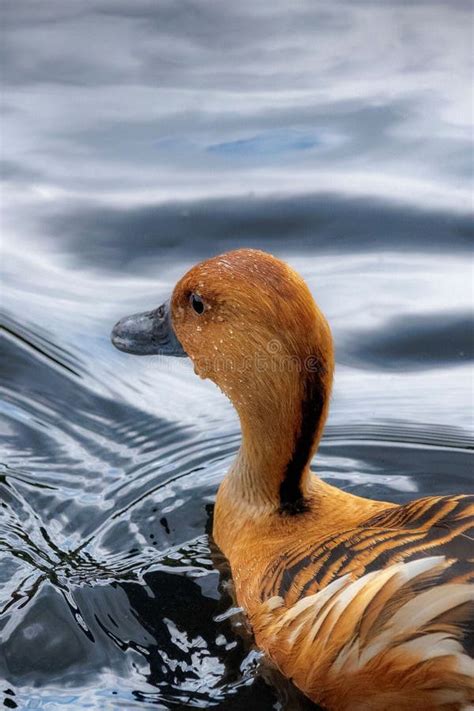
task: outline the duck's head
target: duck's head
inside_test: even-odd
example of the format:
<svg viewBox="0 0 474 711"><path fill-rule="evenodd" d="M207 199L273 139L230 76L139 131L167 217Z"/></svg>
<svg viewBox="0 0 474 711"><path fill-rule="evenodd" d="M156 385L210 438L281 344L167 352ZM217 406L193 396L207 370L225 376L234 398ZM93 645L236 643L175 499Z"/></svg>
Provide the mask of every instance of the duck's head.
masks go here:
<svg viewBox="0 0 474 711"><path fill-rule="evenodd" d="M192 359L196 373L215 382L233 402L240 416L244 435L259 432L266 439L258 447L261 454L265 449L265 442L272 442L272 454L276 447L282 458L290 459L295 452L295 438L306 429L305 445L295 456L303 460L296 465L306 464L322 428L332 379L333 361L332 341L328 324L316 305L307 286L301 277L285 263L264 252L250 249L239 249L202 262L186 273L177 284L169 301L155 310L125 318L118 322L112 331L112 341L117 348L130 353L188 356Z"/></svg>

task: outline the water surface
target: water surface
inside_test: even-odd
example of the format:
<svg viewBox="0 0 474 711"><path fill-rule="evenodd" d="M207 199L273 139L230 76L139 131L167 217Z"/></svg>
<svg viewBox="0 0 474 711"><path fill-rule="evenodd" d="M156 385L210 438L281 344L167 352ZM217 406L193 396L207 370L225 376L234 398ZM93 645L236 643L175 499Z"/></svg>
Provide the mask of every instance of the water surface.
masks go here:
<svg viewBox="0 0 474 711"><path fill-rule="evenodd" d="M4 1L4 96L2 285L0 535L0 674L5 707L28 709L295 709L271 680L236 612L209 537L215 491L239 447L238 421L230 405L212 384L196 378L188 361L130 357L111 348L108 332L120 316L161 304L183 272L196 261L237 246L257 246L285 259L302 273L331 324L336 344L337 369L331 414L313 469L328 481L354 493L400 502L428 494L472 492L473 322L470 202L469 5L463 2L321 3L195 3L49 0L35 5Z"/></svg>

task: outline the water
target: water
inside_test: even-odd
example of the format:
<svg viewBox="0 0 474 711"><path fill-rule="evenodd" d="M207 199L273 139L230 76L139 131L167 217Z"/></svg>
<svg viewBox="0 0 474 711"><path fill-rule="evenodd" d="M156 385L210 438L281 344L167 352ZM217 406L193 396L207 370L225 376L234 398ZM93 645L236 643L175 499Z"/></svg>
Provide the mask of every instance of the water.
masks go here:
<svg viewBox="0 0 474 711"><path fill-rule="evenodd" d="M321 3L193 3L94 1L3 4L4 44L3 242L2 441L0 484L0 673L5 707L27 709L295 709L286 699L289 690L270 677L232 603L225 572L209 539L215 491L239 446L238 422L232 408L211 383L199 381L184 360L137 359L115 351L109 343L110 328L120 316L159 305L182 273L197 260L240 245L264 248L287 260L302 273L333 327L337 352L337 372L330 419L313 469L330 482L359 494L402 502L424 494L472 492L472 423L473 387L472 264L470 256L469 5L463 2Z"/></svg>

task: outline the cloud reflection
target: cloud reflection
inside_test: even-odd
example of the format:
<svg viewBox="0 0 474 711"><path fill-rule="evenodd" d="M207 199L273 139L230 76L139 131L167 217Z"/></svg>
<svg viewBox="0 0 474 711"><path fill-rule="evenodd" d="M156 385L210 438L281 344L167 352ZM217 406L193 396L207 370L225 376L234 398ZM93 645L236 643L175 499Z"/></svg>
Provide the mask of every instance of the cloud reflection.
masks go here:
<svg viewBox="0 0 474 711"><path fill-rule="evenodd" d="M469 207L470 73L470 5L466 2L395 2L389 3L311 2L241 3L231 6L212 0L204 4L192 2L177 6L174 2L88 0L80 3L50 2L26 7L12 1L4 3L3 68L5 114L4 118L7 194L12 200L33 203L70 196L119 202L224 195L254 191L359 193L406 200L419 205L440 203L465 211Z"/></svg>

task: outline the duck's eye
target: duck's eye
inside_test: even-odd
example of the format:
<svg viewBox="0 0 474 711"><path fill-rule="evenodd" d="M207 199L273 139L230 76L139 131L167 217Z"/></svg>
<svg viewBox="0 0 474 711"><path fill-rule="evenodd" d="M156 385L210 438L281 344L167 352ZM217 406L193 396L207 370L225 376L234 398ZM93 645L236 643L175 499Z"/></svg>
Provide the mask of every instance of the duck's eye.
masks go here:
<svg viewBox="0 0 474 711"><path fill-rule="evenodd" d="M200 296L194 293L193 292L190 296L190 303L195 312L200 315L204 312L205 306L203 301Z"/></svg>

